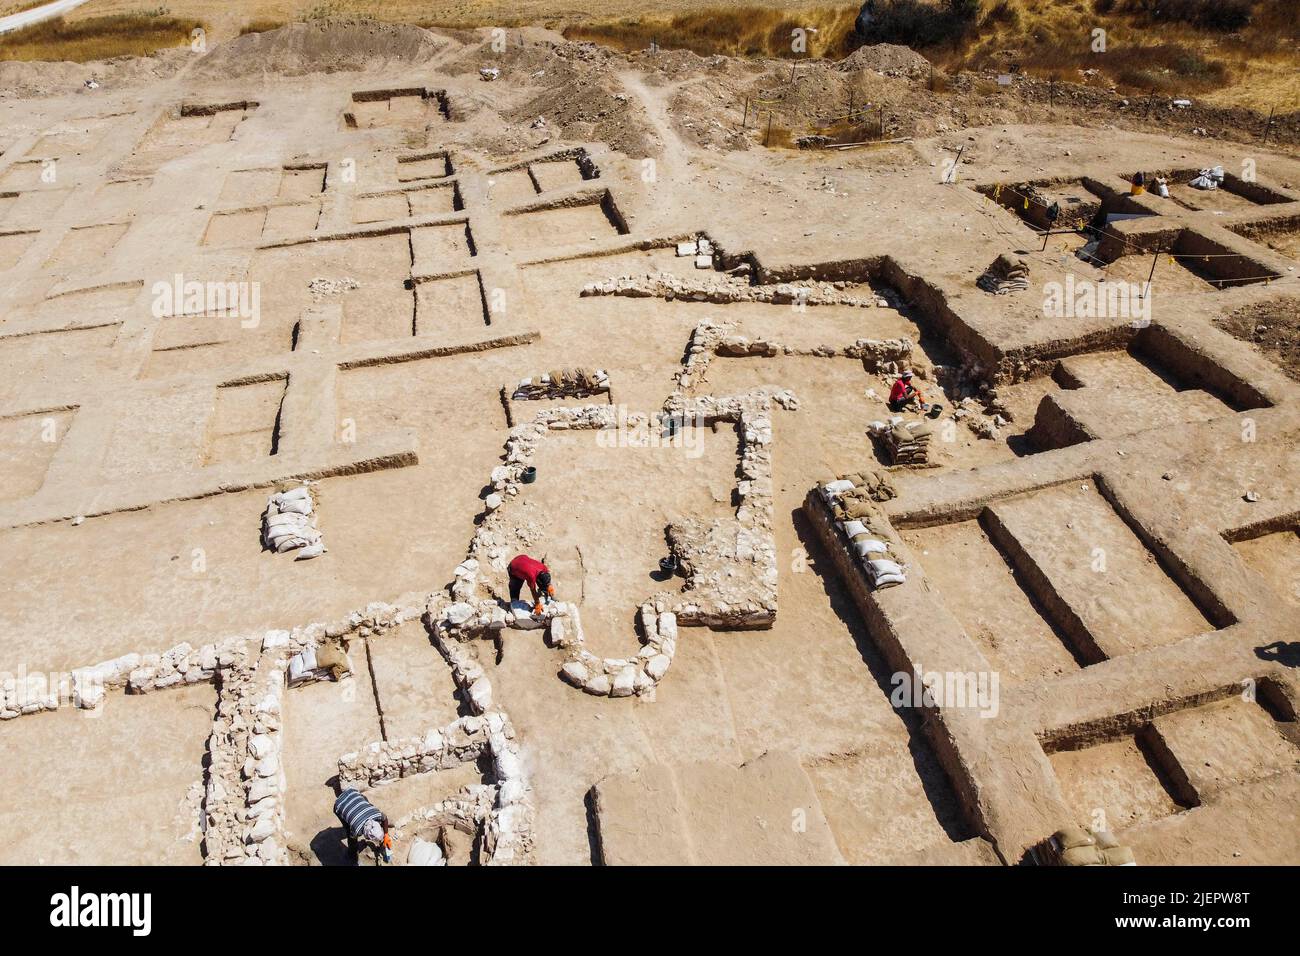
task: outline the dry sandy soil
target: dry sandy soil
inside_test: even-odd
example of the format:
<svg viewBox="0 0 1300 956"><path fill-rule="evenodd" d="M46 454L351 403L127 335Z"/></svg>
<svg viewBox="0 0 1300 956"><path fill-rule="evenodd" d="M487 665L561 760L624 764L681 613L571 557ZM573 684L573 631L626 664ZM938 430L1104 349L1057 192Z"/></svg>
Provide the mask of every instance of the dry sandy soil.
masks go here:
<svg viewBox="0 0 1300 956"><path fill-rule="evenodd" d="M354 773L400 827L399 861L418 835L440 839L451 863L1017 863L1070 823L1107 827L1145 863L1300 863L1300 635L1294 622L1300 561L1300 387L1273 363L1295 348L1251 332L1297 302L1300 161L1284 152L1167 131L1078 126L971 99L929 116L910 141L844 152L767 149L734 105L746 92L804 102L846 93L924 107L920 80L822 63L802 88L771 64L612 54L531 29L495 55L486 38L375 24L310 24L134 64L5 66L10 94L0 100L0 575L9 583L0 616L2 750L25 769L0 783L0 862L342 862L332 795ZM521 550L548 560L562 601L581 611L586 653L621 663L677 634L668 667L624 697L574 688L560 631L463 622L506 594L505 561ZM873 590L816 486L863 469L884 472L893 491L872 520L907 574L903 585ZM939 411L924 466L897 465L868 428L883 418L894 366L871 357L900 342ZM307 482L328 551L308 562L262 549L260 525L269 494ZM1119 218L1098 245L1034 228L1038 196L1057 193ZM900 705L892 692L914 672L994 680L993 701ZM1052 283L1141 293L1150 315L1054 313L1044 306ZM290 654L326 639L346 642L351 675L283 687ZM572 366L605 370L608 393L512 399L519 382ZM736 400L675 446L634 418L712 398ZM168 300L175 281L233 285L255 308L241 315ZM1028 287L995 296L976 283L1000 253L1025 261ZM1187 172L1221 163L1229 174L1218 196L1186 190ZM1127 195L1133 170L1170 175L1175 196ZM690 580L659 572L670 547L691 555ZM108 665L102 701L77 670ZM720 552L690 542L689 527L711 527ZM528 485L509 477L522 454L538 471Z"/></svg>

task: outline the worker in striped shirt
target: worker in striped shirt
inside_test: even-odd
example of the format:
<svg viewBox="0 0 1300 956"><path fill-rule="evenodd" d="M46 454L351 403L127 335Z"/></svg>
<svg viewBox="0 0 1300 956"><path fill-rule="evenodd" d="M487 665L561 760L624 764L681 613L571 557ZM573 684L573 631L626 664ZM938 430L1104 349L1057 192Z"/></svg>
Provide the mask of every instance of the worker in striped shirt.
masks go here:
<svg viewBox="0 0 1300 956"><path fill-rule="evenodd" d="M391 839L388 833L389 825L386 815L373 805L357 789L349 788L342 791L334 803L333 810L347 834L349 853L353 863L358 862L362 844L369 846L383 862L391 862Z"/></svg>

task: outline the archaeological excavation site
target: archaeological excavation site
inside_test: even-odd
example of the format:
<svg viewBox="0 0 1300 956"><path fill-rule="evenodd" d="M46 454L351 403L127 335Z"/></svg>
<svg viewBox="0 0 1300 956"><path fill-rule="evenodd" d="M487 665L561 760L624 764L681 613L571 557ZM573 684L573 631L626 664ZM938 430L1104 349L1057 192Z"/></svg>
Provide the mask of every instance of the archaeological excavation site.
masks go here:
<svg viewBox="0 0 1300 956"><path fill-rule="evenodd" d="M1265 141L1158 96L1085 112L1063 87L938 85L929 62L906 47L864 46L847 59L775 60L603 46L539 26L499 31L324 18L98 63L0 61L0 864L219 866L955 865L977 867L1300 865L1300 113L1279 109ZM846 106L868 117L849 137L807 131Z"/></svg>

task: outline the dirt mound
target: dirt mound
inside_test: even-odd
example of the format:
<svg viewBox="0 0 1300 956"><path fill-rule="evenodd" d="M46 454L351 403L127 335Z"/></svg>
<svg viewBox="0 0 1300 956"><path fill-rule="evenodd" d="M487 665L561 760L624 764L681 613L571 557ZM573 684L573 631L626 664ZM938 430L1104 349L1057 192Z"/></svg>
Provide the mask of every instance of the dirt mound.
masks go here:
<svg viewBox="0 0 1300 956"><path fill-rule="evenodd" d="M854 72L862 70L869 70L891 77L917 78L929 75L931 64L925 57L908 47L894 44L881 43L863 46L849 56L838 62L837 69L843 72Z"/></svg>
<svg viewBox="0 0 1300 956"><path fill-rule="evenodd" d="M595 45L582 43L556 46L550 64L535 78L540 90L520 105L502 114L509 120L516 122L535 122L540 118L552 132L571 140L598 140L630 156L643 157L658 153L650 123L642 107L622 86L616 72L617 61Z"/></svg>
<svg viewBox="0 0 1300 956"><path fill-rule="evenodd" d="M295 75L378 69L389 63L427 62L443 47L445 41L417 26L360 19L323 19L292 23L272 31L244 35L221 45L205 56L194 71L201 76L228 78L262 74Z"/></svg>
<svg viewBox="0 0 1300 956"><path fill-rule="evenodd" d="M1253 344L1282 368L1285 374L1300 382L1300 298L1292 296L1280 298L1254 304L1216 321L1216 325L1237 338Z"/></svg>
<svg viewBox="0 0 1300 956"><path fill-rule="evenodd" d="M92 79L106 89L169 78L185 66L192 56L188 48L161 51L148 57L117 57L108 60L84 63L32 61L0 61L0 99L75 93L92 95L96 92L84 87L85 80Z"/></svg>

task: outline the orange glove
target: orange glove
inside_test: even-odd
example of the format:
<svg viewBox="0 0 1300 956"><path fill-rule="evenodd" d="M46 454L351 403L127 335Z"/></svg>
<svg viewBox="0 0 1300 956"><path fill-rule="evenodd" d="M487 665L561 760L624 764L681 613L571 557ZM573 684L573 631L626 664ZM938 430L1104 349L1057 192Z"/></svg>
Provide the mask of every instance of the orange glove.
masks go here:
<svg viewBox="0 0 1300 956"><path fill-rule="evenodd" d="M544 607L543 602L539 600L536 604L532 612L537 615L541 615L544 611Z"/></svg>

